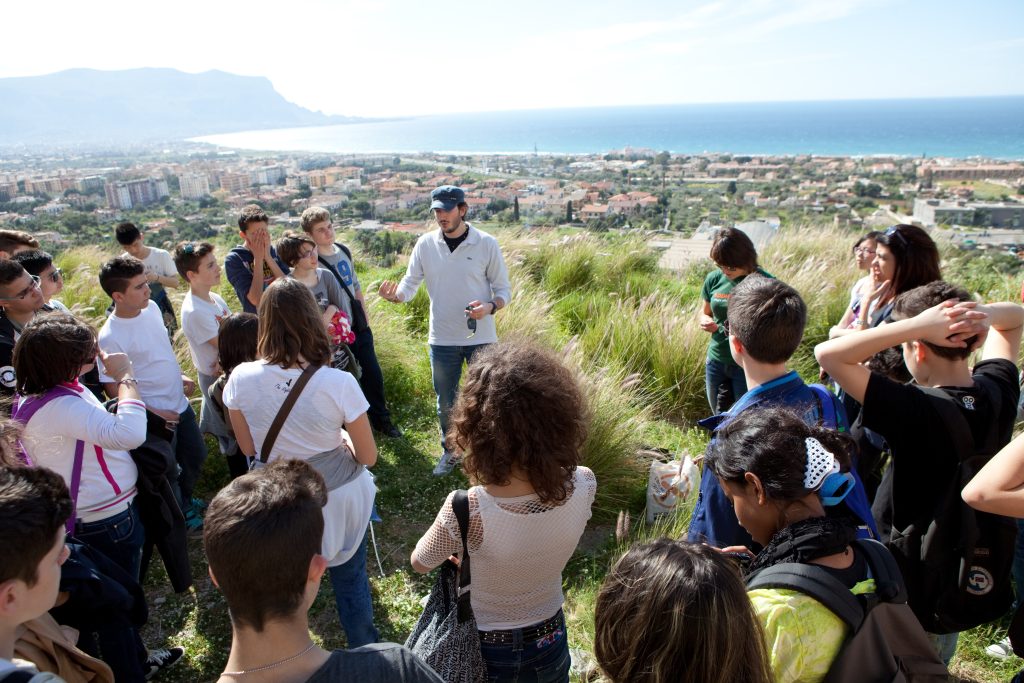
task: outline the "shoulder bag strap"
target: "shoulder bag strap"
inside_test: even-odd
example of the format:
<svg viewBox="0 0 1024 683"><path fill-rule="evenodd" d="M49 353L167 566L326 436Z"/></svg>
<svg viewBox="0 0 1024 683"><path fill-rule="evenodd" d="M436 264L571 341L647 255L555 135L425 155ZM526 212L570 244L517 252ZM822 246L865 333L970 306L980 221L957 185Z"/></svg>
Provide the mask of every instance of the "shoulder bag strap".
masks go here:
<svg viewBox="0 0 1024 683"><path fill-rule="evenodd" d="M873 539L855 539L853 544L857 550L863 552L876 586L875 593L882 601L896 603L906 603L907 599L903 578L895 559L886 547L878 541Z"/></svg>
<svg viewBox="0 0 1024 683"><path fill-rule="evenodd" d="M73 534L74 532L77 519L77 500L79 492L84 456L84 441L78 439L76 442L70 489L70 494L72 502L72 509L69 517L65 524L65 528L68 534Z"/></svg>
<svg viewBox="0 0 1024 683"><path fill-rule="evenodd" d="M459 576L458 617L460 622L464 622L473 616L470 600L471 568L470 563L470 554L468 548L469 506L468 491L460 489L455 492L452 501L452 508L459 525L462 547L459 568Z"/></svg>
<svg viewBox="0 0 1024 683"><path fill-rule="evenodd" d="M259 458L265 464L287 417L291 411L300 394L313 375L317 372L319 366L309 363L300 375L279 409L268 431L260 450Z"/></svg>
<svg viewBox="0 0 1024 683"><path fill-rule="evenodd" d="M787 562L766 568L748 579L746 586L748 591L758 588L782 588L794 590L809 596L821 603L849 626L852 632L856 632L864 619L864 610L860 602L847 587L821 567L813 565Z"/></svg>
<svg viewBox="0 0 1024 683"><path fill-rule="evenodd" d="M56 398L64 396L79 396L76 392L66 387L57 385L38 396L30 396L26 398L15 396L11 413L11 418L25 427L37 411ZM19 435L17 441L21 458L28 467L34 465ZM76 482L72 491L73 502L77 499L78 486ZM77 460L77 470L80 476L81 462ZM79 440L78 445L84 449L84 443ZM74 520L72 515L71 524Z"/></svg>

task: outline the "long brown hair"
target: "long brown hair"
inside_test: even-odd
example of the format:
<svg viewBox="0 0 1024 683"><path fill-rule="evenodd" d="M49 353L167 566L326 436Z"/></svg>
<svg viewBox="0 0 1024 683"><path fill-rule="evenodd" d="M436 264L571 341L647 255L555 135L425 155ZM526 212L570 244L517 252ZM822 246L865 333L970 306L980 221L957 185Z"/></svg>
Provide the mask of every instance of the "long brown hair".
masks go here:
<svg viewBox="0 0 1024 683"><path fill-rule="evenodd" d="M259 356L269 363L285 368L297 366L300 358L314 365L321 366L327 364L331 356L330 341L318 307L310 290L303 283L291 278L281 278L272 283L263 293L258 310L259 322L258 344L257 349Z"/></svg>
<svg viewBox="0 0 1024 683"><path fill-rule="evenodd" d="M662 538L630 549L609 572L598 594L595 610L594 652L603 671L613 683L706 683L710 681L769 683L773 680L763 633L736 566L718 551L707 546Z"/></svg>

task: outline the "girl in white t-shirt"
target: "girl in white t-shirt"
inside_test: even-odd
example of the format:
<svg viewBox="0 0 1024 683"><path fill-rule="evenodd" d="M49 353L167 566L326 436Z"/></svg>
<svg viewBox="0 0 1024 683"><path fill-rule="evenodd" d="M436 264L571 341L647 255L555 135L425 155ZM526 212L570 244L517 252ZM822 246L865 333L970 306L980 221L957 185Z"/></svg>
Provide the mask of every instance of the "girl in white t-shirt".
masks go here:
<svg viewBox="0 0 1024 683"><path fill-rule="evenodd" d="M580 464L581 450L587 435L587 409L573 373L552 353L523 343L494 343L476 354L453 410L447 442L464 454L463 469L475 486L469 489L468 547L471 560L471 602L481 636L481 647L490 681L535 680L568 681L570 661L564 616L561 572L574 551L589 518L597 484L593 472ZM449 494L433 524L417 544L410 560L415 570L426 573L454 554L462 554L461 536Z"/></svg>
<svg viewBox="0 0 1024 683"><path fill-rule="evenodd" d="M377 641L378 633L374 626L366 564L366 533L376 490L372 477L365 468L376 463L377 451L366 413L368 405L353 375L326 366L330 358L330 342L312 294L305 285L293 279L279 279L264 291L259 307L258 360L239 364L232 372L222 394L238 444L245 455L269 462L284 458L305 459L323 475L329 490L321 555L327 558L341 622L346 632L349 648ZM261 453L268 431L290 391L309 364L318 368L298 397L269 453Z"/></svg>

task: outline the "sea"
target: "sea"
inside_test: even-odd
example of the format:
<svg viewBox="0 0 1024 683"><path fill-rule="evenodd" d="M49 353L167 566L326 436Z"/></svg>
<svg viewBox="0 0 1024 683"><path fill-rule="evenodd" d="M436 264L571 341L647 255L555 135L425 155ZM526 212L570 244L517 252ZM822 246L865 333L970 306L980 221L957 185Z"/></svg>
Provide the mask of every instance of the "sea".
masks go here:
<svg viewBox="0 0 1024 683"><path fill-rule="evenodd" d="M568 154L599 153L627 148L666 151L682 154L721 153L752 155L831 155L1024 159L1024 96L997 97L708 104L548 109L436 115L339 125L250 131L201 137L196 140L230 148L267 151L298 151L328 153L379 153Z"/></svg>

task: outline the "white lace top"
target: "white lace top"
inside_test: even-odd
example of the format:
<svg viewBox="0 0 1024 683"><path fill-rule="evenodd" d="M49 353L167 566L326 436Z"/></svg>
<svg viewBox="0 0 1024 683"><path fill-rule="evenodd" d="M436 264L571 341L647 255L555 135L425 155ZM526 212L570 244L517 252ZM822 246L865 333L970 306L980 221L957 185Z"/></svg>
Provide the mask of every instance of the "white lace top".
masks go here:
<svg viewBox="0 0 1024 683"><path fill-rule="evenodd" d="M468 541L471 558L471 602L480 630L500 630L529 626L554 616L563 604L561 573L575 549L589 519L596 489L596 480L592 470L579 466L575 471L572 494L559 505L543 504L536 495L496 499L479 486L469 488L470 521ZM431 527L417 543L415 554L419 562L429 567L438 566L452 554L461 551L459 528L452 507L453 491L446 500Z"/></svg>

